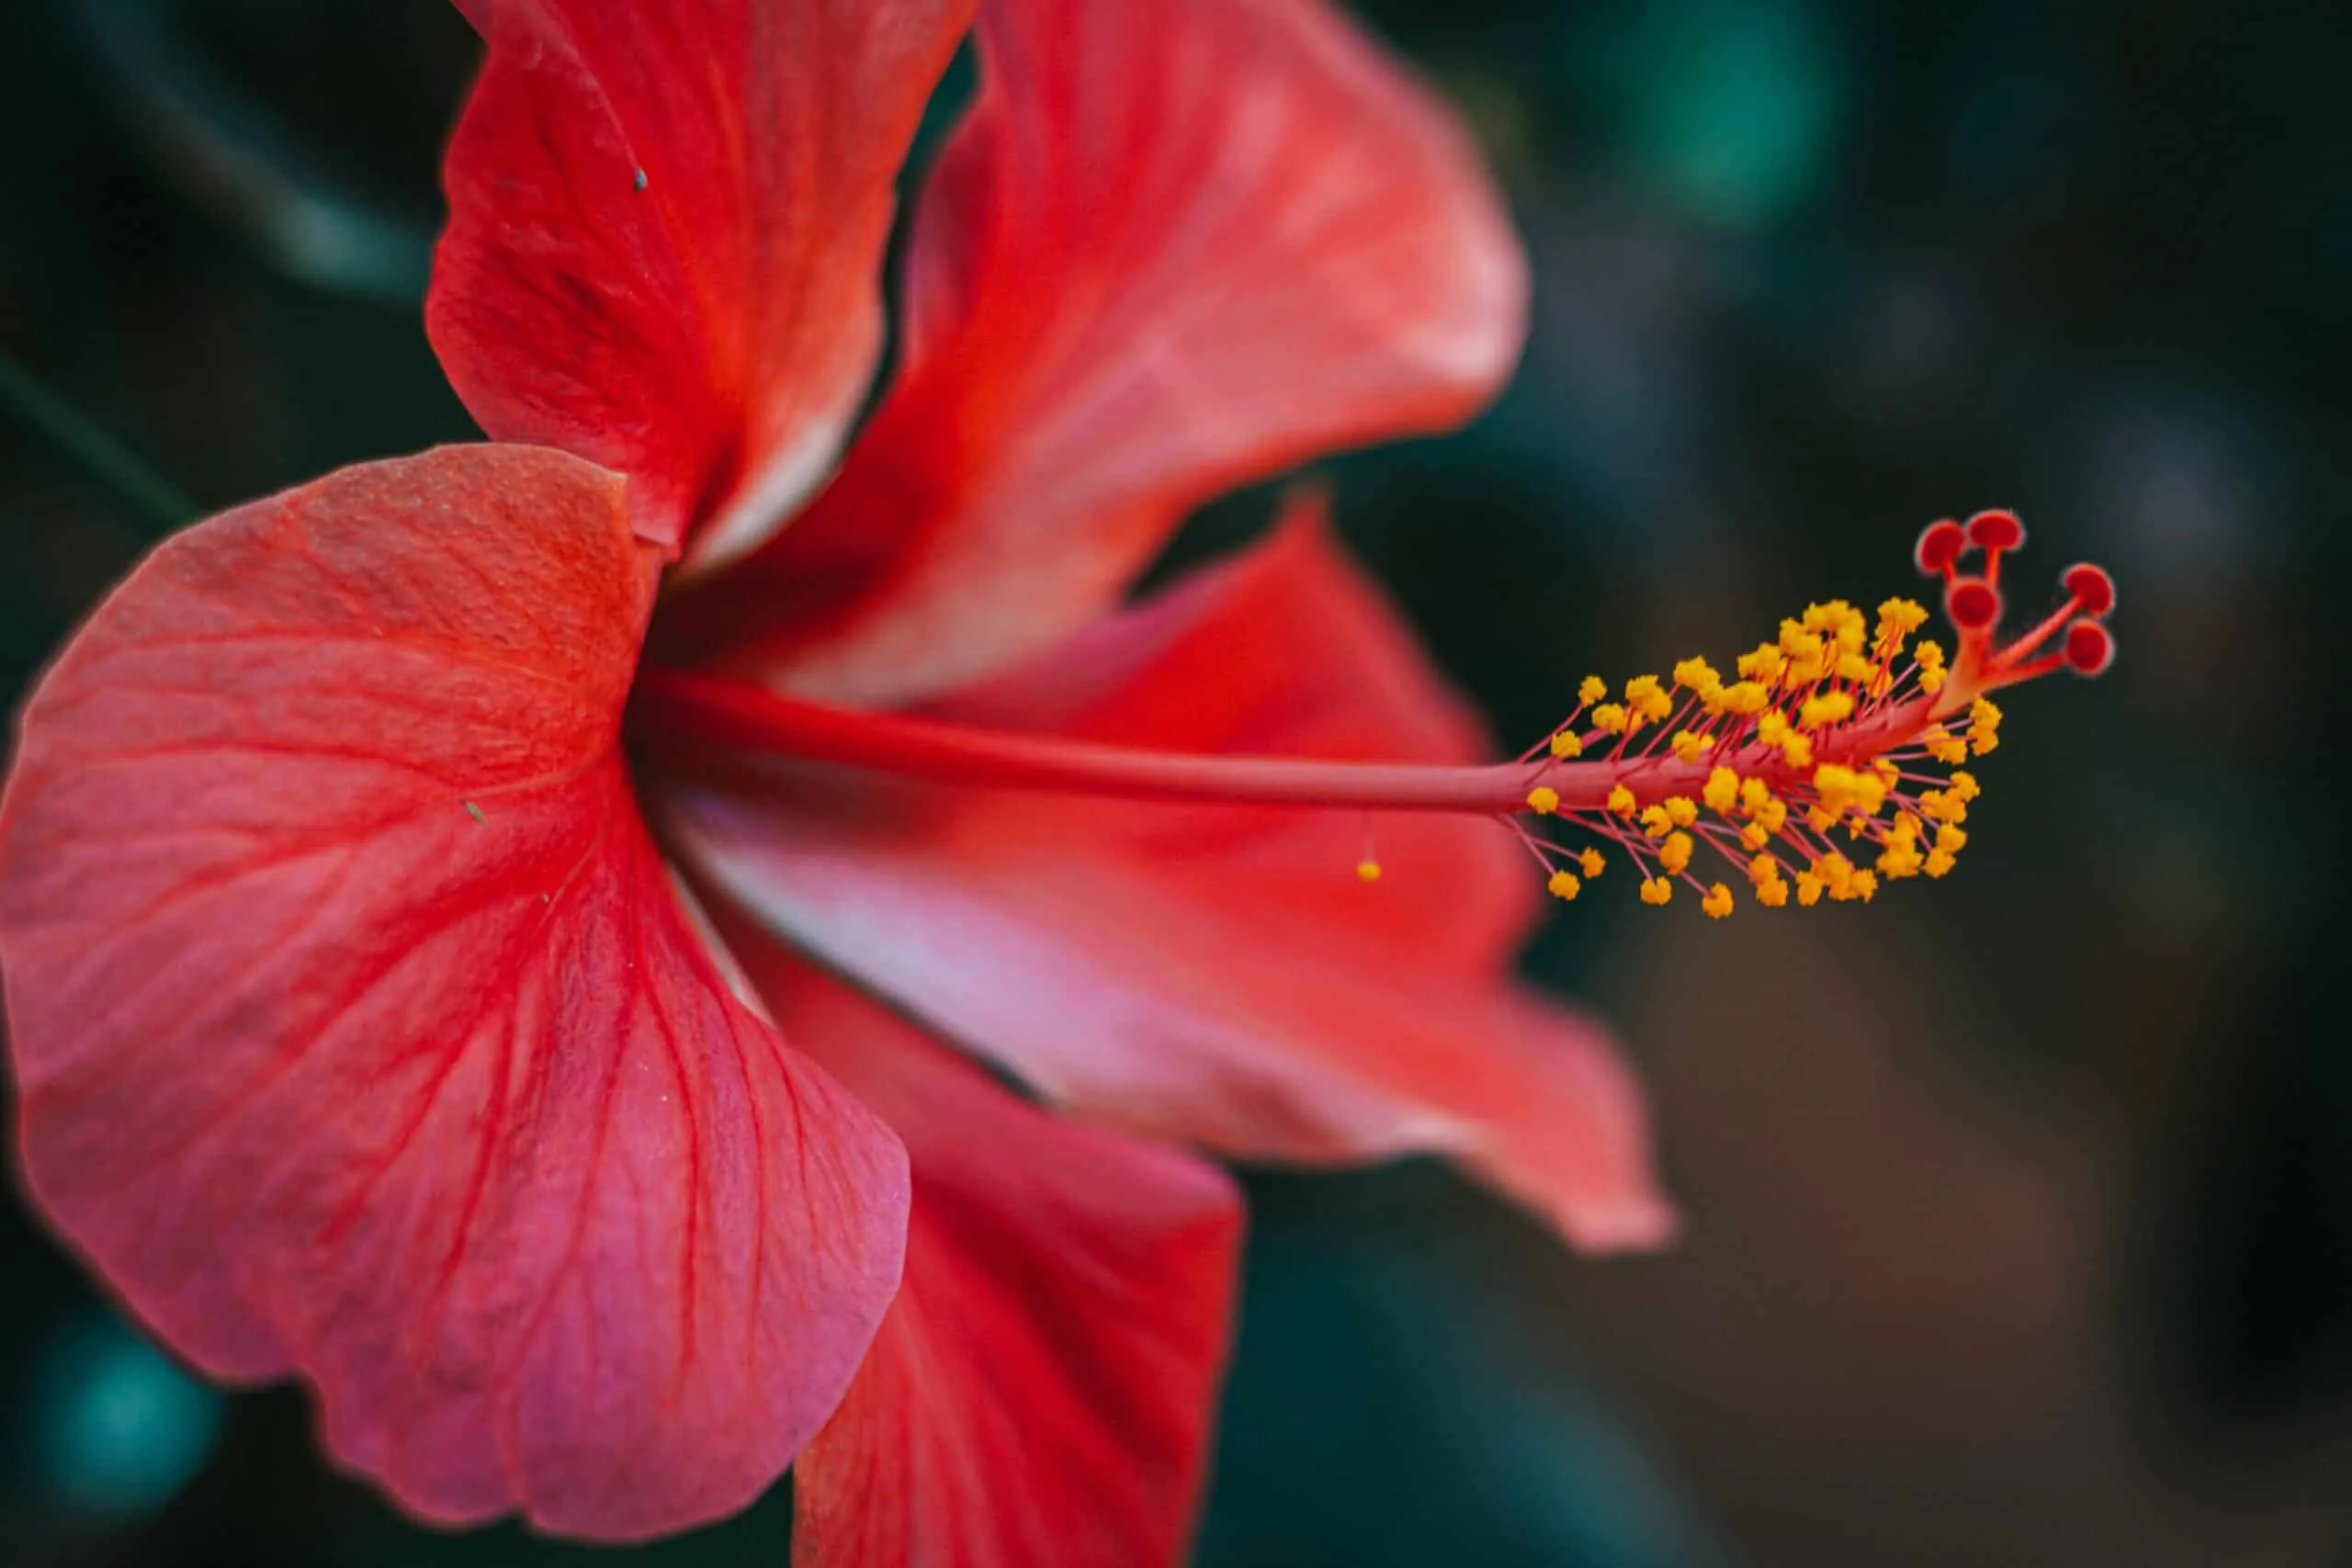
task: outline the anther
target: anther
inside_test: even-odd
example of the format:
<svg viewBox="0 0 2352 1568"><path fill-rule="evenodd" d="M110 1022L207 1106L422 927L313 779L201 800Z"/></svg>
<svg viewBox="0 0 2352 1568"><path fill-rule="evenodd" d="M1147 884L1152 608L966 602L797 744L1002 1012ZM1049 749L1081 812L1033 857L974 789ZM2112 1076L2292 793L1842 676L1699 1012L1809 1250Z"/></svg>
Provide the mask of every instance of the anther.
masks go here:
<svg viewBox="0 0 2352 1568"><path fill-rule="evenodd" d="M1688 882L1709 916L1729 914L1739 886L1759 908L1870 901L1883 884L1949 874L1962 846L1976 779L1958 765L1997 750L2003 716L1990 694L2066 669L2095 675L2111 665L2117 647L2102 618L2115 604L2114 582L2100 567L2081 563L2062 574L2066 596L2037 626L1996 646L2005 604L1998 570L2026 535L2014 513L1987 510L1963 523L1939 521L1920 534L1914 555L1923 573L1938 577L1957 644L1914 638L1928 614L1915 599L1886 598L1872 615L1845 598L1816 603L1781 623L1777 637L1736 659L1733 682L1702 658L1675 662L1670 678L1635 676L1613 703L1597 678L1579 687L1579 705L1555 735L1659 731L1645 750L1554 743L1552 757L1510 776L1504 800L1627 851L1645 904L1667 904L1677 881ZM1600 871L1600 854L1520 832L1556 897L1572 897ZM1722 855L1740 874L1719 884L1702 875L1700 857ZM1540 742L1521 763L1542 757Z"/></svg>

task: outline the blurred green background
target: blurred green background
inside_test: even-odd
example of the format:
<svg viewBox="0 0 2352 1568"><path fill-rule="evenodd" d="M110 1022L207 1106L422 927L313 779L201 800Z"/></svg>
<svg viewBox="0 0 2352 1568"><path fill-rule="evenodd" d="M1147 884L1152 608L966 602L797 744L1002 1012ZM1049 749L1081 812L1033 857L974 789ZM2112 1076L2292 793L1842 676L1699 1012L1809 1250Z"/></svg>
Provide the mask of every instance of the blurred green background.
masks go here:
<svg viewBox="0 0 2352 1568"><path fill-rule="evenodd" d="M2007 504L2035 531L2021 584L2086 556L2117 570L2122 662L2104 683L2019 694L1958 876L1804 919L1658 917L1616 897L1562 910L1530 954L1533 972L1616 1019L1645 1077L1689 1239L1661 1258L1588 1264L1434 1167L1331 1179L1258 1179L1243 1321L1200 1560L1227 1568L1402 1564L2323 1564L2352 1562L2352 1055L2337 1008L2352 714L2339 689L2346 520L2352 508L2352 8L2324 0L1984 0L1968 6L1800 0L1367 0L1363 13L1466 107L1510 191L1535 265L1536 324L1516 387L1466 434L1331 463L1342 524L1508 739L1543 733L1589 669L1619 676L1747 647L1807 598L1907 592L1909 538L1930 517ZM470 33L434 0L9 0L0 46L0 351L208 510L360 459L469 435L418 321L440 143L476 55ZM321 1464L294 1394L214 1393L146 1346L13 1202L0 1215L0 1558L14 1565L556 1563L590 1557L505 1529L455 1539L418 1530ZM0 666L11 694L161 528L155 511L92 479L12 370L0 422ZM782 1487L742 1519L639 1554L678 1565L781 1562L789 1509ZM1262 492L1216 507L1181 550L1227 541L1263 520Z"/></svg>

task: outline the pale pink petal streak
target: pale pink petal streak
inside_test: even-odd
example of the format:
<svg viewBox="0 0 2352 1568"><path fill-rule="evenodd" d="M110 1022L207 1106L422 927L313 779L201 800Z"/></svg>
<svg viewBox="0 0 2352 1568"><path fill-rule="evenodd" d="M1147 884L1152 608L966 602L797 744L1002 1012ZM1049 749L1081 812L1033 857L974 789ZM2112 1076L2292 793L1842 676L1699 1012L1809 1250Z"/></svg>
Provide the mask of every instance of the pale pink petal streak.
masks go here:
<svg viewBox="0 0 2352 1568"><path fill-rule="evenodd" d="M1330 1165L1419 1151L1447 1153L1545 1215L1577 1244L1597 1249L1657 1245L1673 1224L1655 1180L1640 1096L1601 1027L1510 982L1509 954L1530 918L1535 873L1501 826L1474 820L1257 807L1192 807L984 791L814 769L737 767L654 784L649 806L682 855L769 926L1064 1103L1120 1126L1249 1158ZM1459 710L1413 654L1406 633L1322 530L1294 525L1238 564L1091 630L1060 653L941 711L1085 736L1271 754L1460 761L1471 739ZM1368 849L1387 869L1372 887L1353 874Z"/></svg>

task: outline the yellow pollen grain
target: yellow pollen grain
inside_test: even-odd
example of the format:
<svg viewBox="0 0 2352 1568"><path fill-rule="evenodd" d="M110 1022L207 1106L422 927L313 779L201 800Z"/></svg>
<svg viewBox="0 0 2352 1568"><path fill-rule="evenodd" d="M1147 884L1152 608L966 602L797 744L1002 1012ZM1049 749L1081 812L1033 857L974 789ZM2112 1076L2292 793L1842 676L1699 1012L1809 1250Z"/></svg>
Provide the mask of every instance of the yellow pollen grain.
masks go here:
<svg viewBox="0 0 2352 1568"><path fill-rule="evenodd" d="M1629 727L1629 714L1623 705L1616 704L1602 704L1593 709L1589 718L1595 728L1611 734L1625 734Z"/></svg>
<svg viewBox="0 0 2352 1568"><path fill-rule="evenodd" d="M1803 702L1799 711L1799 727L1808 730L1818 730L1843 721L1852 715L1854 700L1845 692L1832 692Z"/></svg>
<svg viewBox="0 0 2352 1568"><path fill-rule="evenodd" d="M1702 908L1710 918L1718 919L1725 918L1734 910L1732 892L1726 885L1719 882L1712 886L1702 900Z"/></svg>
<svg viewBox="0 0 2352 1568"><path fill-rule="evenodd" d="M1815 770L1812 782L1823 809L1830 813L1833 818L1854 804L1860 781L1853 770L1841 764L1825 762Z"/></svg>
<svg viewBox="0 0 2352 1568"><path fill-rule="evenodd" d="M1679 875L1688 868L1695 848L1692 839L1687 834L1677 831L1668 835L1659 848L1658 858L1662 867L1668 875Z"/></svg>
<svg viewBox="0 0 2352 1568"><path fill-rule="evenodd" d="M1582 744L1578 737L1570 732L1561 731L1552 736L1549 744L1550 754L1555 759L1564 760L1576 758L1581 755Z"/></svg>
<svg viewBox="0 0 2352 1568"><path fill-rule="evenodd" d="M1656 839L1663 839L1673 826L1670 817L1663 806L1654 805L1644 809L1638 818L1645 834Z"/></svg>
<svg viewBox="0 0 2352 1568"><path fill-rule="evenodd" d="M1717 767L1712 771L1702 790L1702 797L1709 808L1719 813L1729 813L1739 795L1741 782L1737 773L1728 767Z"/></svg>
<svg viewBox="0 0 2352 1568"><path fill-rule="evenodd" d="M1801 873L1794 878L1800 905L1809 908L1817 904L1823 896L1824 885L1820 879L1810 873Z"/></svg>
<svg viewBox="0 0 2352 1568"><path fill-rule="evenodd" d="M1640 897L1643 902L1656 906L1664 906L1669 902L1672 895L1672 884L1668 878L1662 876L1645 880L1641 885Z"/></svg>
<svg viewBox="0 0 2352 1568"><path fill-rule="evenodd" d="M1968 739L1976 755L1981 756L1993 751L1998 744L1997 734L2002 716L2000 709L1987 698L1979 697L1973 703L1969 715L1971 721Z"/></svg>
<svg viewBox="0 0 2352 1568"><path fill-rule="evenodd" d="M1787 883L1776 880L1758 886L1754 893L1758 902L1765 907L1778 908L1785 906L1789 897L1789 887Z"/></svg>
<svg viewBox="0 0 2352 1568"><path fill-rule="evenodd" d="M1662 804L1669 819L1675 826L1686 828L1690 826L1696 821L1699 812L1696 803L1685 796L1669 796Z"/></svg>
<svg viewBox="0 0 2352 1568"><path fill-rule="evenodd" d="M1356 869L1356 874L1360 881L1367 885L1377 882L1382 874L1382 866L1375 861L1368 858L1358 863Z"/></svg>
<svg viewBox="0 0 2352 1568"><path fill-rule="evenodd" d="M1560 797L1555 790L1548 786L1538 785L1526 795L1526 806L1539 816L1551 815L1557 809Z"/></svg>
<svg viewBox="0 0 2352 1568"><path fill-rule="evenodd" d="M1765 686L1756 682L1743 682L1724 688L1722 700L1724 710L1736 716L1747 716L1760 713L1769 704L1769 692Z"/></svg>
<svg viewBox="0 0 2352 1568"><path fill-rule="evenodd" d="M1949 852L1938 847L1926 857L1924 870L1930 878L1940 878L1952 870L1956 863L1956 857Z"/></svg>
<svg viewBox="0 0 2352 1568"><path fill-rule="evenodd" d="M1878 637L1880 641L1897 646L1901 639L1925 624L1929 615L1926 607L1916 601L1896 596L1883 602L1878 608Z"/></svg>
<svg viewBox="0 0 2352 1568"><path fill-rule="evenodd" d="M1811 738L1800 733L1791 732L1782 739L1781 745L1786 761L1793 769L1803 769L1812 765L1813 754Z"/></svg>
<svg viewBox="0 0 2352 1568"><path fill-rule="evenodd" d="M1600 874L1605 864L1604 858L1598 850L1588 848L1579 853L1578 862L1583 874L1588 879L1597 877Z"/></svg>
<svg viewBox="0 0 2352 1568"><path fill-rule="evenodd" d="M1566 901L1576 899L1580 890L1580 883L1576 875L1565 870L1557 870L1553 873L1547 882L1547 889L1555 897Z"/></svg>
<svg viewBox="0 0 2352 1568"><path fill-rule="evenodd" d="M1615 815L1630 817L1636 811L1635 798L1628 787L1621 784L1612 788L1605 801L1606 809Z"/></svg>
<svg viewBox="0 0 2352 1568"><path fill-rule="evenodd" d="M1673 668L1672 675L1675 684L1697 692L1702 692L1711 686L1720 685L1720 676L1703 658L1690 658L1678 662Z"/></svg>
<svg viewBox="0 0 2352 1568"><path fill-rule="evenodd" d="M1579 685L1577 694L1581 704L1588 705L1599 703L1607 695L1608 685L1600 676L1592 675L1585 678Z"/></svg>
<svg viewBox="0 0 2352 1568"><path fill-rule="evenodd" d="M1697 732L1684 730L1677 733L1669 742L1670 750L1678 760L1687 762L1695 761L1707 744L1707 737Z"/></svg>
<svg viewBox="0 0 2352 1568"><path fill-rule="evenodd" d="M1844 855L1833 851L1821 857L1811 869L1828 889L1833 899L1843 900L1850 897L1852 885L1856 874L1851 864Z"/></svg>

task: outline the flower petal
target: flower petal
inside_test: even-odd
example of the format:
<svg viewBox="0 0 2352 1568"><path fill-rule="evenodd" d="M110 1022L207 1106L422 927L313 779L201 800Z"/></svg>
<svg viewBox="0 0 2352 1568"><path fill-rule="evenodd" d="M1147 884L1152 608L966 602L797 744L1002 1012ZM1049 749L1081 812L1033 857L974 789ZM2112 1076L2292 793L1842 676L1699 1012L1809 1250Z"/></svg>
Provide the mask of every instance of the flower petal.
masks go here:
<svg viewBox="0 0 2352 1568"><path fill-rule="evenodd" d="M1251 1158L1344 1163L1413 1150L1446 1151L1549 1217L1578 1245L1600 1248L1656 1245L1672 1224L1653 1180L1639 1097L1600 1027L1512 985L1505 954L1524 926L1532 875L1501 829L1485 822L1259 808L1196 807L957 789L808 769L654 782L649 804L687 863L786 935L1057 1099L1125 1126ZM1464 724L1372 588L1317 528L1295 526L1240 563L1088 636L1079 652L1008 680L958 711L1004 720L1053 718L1076 734L1275 753L1453 756ZM1351 872L1370 833L1387 874L1367 887Z"/></svg>
<svg viewBox="0 0 2352 1568"><path fill-rule="evenodd" d="M698 559L748 549L826 478L871 377L880 344L879 263L894 211L894 180L925 103L970 19L973 0L669 0L654 6L586 0L458 0L488 43L488 57L444 167L451 218L437 253L426 322L437 353L467 407L493 437L554 446L630 475L633 516L641 536L673 551L691 532Z"/></svg>
<svg viewBox="0 0 2352 1568"><path fill-rule="evenodd" d="M696 656L729 639L734 659L808 694L863 704L933 694L1051 646L1112 604L1192 505L1327 448L1453 425L1473 412L1506 378L1524 334L1526 267L1499 201L1453 117L1319 0L989 0L980 12L983 95L933 174L919 211L908 268L904 359L897 383L831 489L785 534L678 620Z"/></svg>
<svg viewBox="0 0 2352 1568"><path fill-rule="evenodd" d="M0 820L0 939L28 1180L39 1205L166 1341L214 1373L247 1379L300 1371L318 1386L330 1448L427 1518L462 1523L518 1508L546 1529L617 1539L673 1529L736 1509L778 1474L844 1389L897 1284L907 1193L902 1150L882 1126L733 996L644 830L615 740L659 561L629 531L619 479L546 449L472 447L356 468L214 519L159 548L76 637L30 703Z"/></svg>
<svg viewBox="0 0 2352 1568"><path fill-rule="evenodd" d="M1238 1194L1224 1174L1186 1156L1057 1118L1015 1098L977 1068L869 999L758 935L728 924L729 937L782 1028L887 1120L906 1142L915 1179L904 1285L843 1404L795 1466L796 1561L832 1568L1021 1568L1046 1562L1161 1568L1181 1559L1202 1489L1216 1397L1228 1344L1241 1219Z"/></svg>

